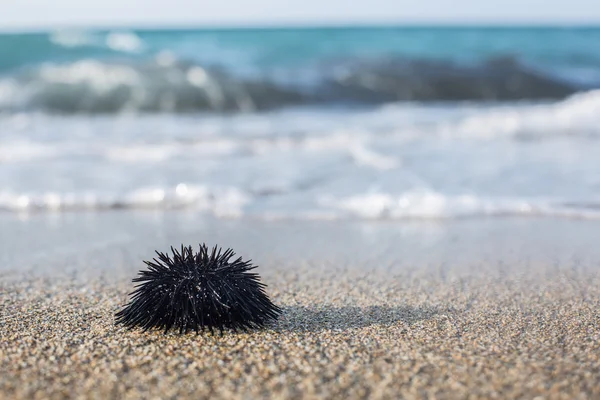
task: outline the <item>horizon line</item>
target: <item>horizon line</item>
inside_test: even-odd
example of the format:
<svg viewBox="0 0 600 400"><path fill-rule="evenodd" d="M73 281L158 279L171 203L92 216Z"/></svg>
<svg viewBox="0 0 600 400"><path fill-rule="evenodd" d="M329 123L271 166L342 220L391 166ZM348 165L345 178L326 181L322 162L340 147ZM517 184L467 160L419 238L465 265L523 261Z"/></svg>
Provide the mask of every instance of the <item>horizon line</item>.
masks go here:
<svg viewBox="0 0 600 400"><path fill-rule="evenodd" d="M187 31L191 30L202 31L233 31L256 30L332 29L373 28L498 28L600 28L600 21L520 21L478 20L448 21L430 20L414 21L343 21L308 22L300 21L290 22L286 21L280 22L247 22L243 23L233 22L209 23L198 22L162 23L147 22L145 23L137 22L112 24L108 23L54 24L46 26L30 26L0 27L0 34L9 34L46 33L60 31L84 31L89 30L100 31L123 30L146 31Z"/></svg>

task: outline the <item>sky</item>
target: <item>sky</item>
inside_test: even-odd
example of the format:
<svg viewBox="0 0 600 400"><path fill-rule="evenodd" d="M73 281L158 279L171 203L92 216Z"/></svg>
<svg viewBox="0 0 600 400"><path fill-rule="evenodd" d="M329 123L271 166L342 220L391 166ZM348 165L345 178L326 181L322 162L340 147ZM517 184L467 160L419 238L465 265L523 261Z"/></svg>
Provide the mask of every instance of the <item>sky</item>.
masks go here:
<svg viewBox="0 0 600 400"><path fill-rule="evenodd" d="M401 23L484 24L517 24L521 23L556 24L600 23L600 0L252 0L23 0L0 0L0 30L21 30L78 27L105 27L118 26L151 27L206 26L304 25Z"/></svg>

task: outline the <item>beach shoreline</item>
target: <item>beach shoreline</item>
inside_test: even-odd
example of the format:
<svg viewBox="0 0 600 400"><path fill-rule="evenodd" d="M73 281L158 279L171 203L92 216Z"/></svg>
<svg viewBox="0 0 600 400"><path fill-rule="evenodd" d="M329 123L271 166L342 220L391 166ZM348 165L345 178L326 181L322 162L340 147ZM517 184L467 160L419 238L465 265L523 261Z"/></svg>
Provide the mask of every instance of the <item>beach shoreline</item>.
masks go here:
<svg viewBox="0 0 600 400"><path fill-rule="evenodd" d="M323 398L495 398L591 398L600 396L600 279L597 250L590 245L600 226L594 221L539 219L401 223L216 221L184 213L119 213L100 216L80 215L31 216L27 221L3 215L3 249L4 261L0 270L1 309L0 322L0 398ZM194 243L202 240L233 247L243 257L253 258L274 302L283 308L283 317L263 330L240 334L187 334L128 331L114 325L114 313L123 306L132 287L131 280L155 248L163 251L165 244ZM40 239L36 247L24 242Z"/></svg>

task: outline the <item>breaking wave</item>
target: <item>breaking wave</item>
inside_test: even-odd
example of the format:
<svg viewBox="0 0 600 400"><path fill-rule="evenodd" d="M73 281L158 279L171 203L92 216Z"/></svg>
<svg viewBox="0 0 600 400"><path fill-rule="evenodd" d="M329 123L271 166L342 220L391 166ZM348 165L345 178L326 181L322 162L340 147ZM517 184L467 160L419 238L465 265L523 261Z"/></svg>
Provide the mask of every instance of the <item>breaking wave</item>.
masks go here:
<svg viewBox="0 0 600 400"><path fill-rule="evenodd" d="M173 187L145 187L121 193L70 192L26 193L0 192L0 212L48 212L93 211L114 209L149 210L191 209L209 214L219 218L256 218L260 219L333 220L345 219L366 220L399 220L410 219L437 220L488 217L551 217L585 219L600 219L600 200L583 202L562 200L513 198L485 198L472 195L450 196L428 191L410 191L400 195L393 195L385 193L366 193L345 197L324 196L301 208L293 207L276 210L255 206L266 197L279 194L270 193L251 193L232 187L211 187L181 183Z"/></svg>
<svg viewBox="0 0 600 400"><path fill-rule="evenodd" d="M38 193L17 193L5 191L0 193L0 211L19 212L69 211L86 210L90 211L112 209L167 209L190 208L200 211L207 212L219 217L237 217L242 215L241 207L249 201L244 193L234 188L209 188L205 186L180 184L172 188L150 187L141 188L121 193L75 192L63 193L56 192Z"/></svg>
<svg viewBox="0 0 600 400"><path fill-rule="evenodd" d="M489 60L480 64L468 65L445 61L406 60L393 58L368 61L358 59L332 62L317 66L311 71L303 73L291 70L271 78L267 72L263 77L233 75L222 69L181 61L164 52L149 61L102 61L87 59L69 63L46 63L14 72L0 78L0 112L35 111L70 114L81 113L99 114L128 113L184 113L214 111L225 112L267 110L288 106L349 104L374 105L402 101L430 102L451 101L494 101L559 99L588 88L541 73L510 58ZM142 44L126 34L113 34L108 40L123 51L136 51ZM55 38L65 45L80 46L90 38L74 36Z"/></svg>

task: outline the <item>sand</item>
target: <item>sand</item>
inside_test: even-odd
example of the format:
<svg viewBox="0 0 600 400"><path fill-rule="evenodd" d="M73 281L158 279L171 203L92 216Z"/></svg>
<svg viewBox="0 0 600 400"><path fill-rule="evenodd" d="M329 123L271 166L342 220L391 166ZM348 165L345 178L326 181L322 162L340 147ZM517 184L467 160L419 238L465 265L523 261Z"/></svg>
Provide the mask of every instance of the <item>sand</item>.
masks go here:
<svg viewBox="0 0 600 400"><path fill-rule="evenodd" d="M504 398L600 398L600 277L595 249L583 254L580 247L600 225L588 222L535 221L500 224L464 222L458 224L397 226L388 224L207 222L192 230L182 224L140 217L145 226L122 222L135 234L131 240L100 242L115 225L109 218L126 219L139 217L108 215L88 231L65 220L3 221L21 227L25 238L51 228L63 232L21 256L7 246L3 248L5 260L22 260L20 267L0 269L0 398ZM284 309L283 317L263 330L240 334L187 334L128 331L114 325L114 313L126 302L132 279L150 247L178 241L188 242L204 234L240 248L239 254L253 254L272 300ZM21 239L13 237L13 250ZM541 234L550 228L556 235ZM565 234L574 239L565 243Z"/></svg>

